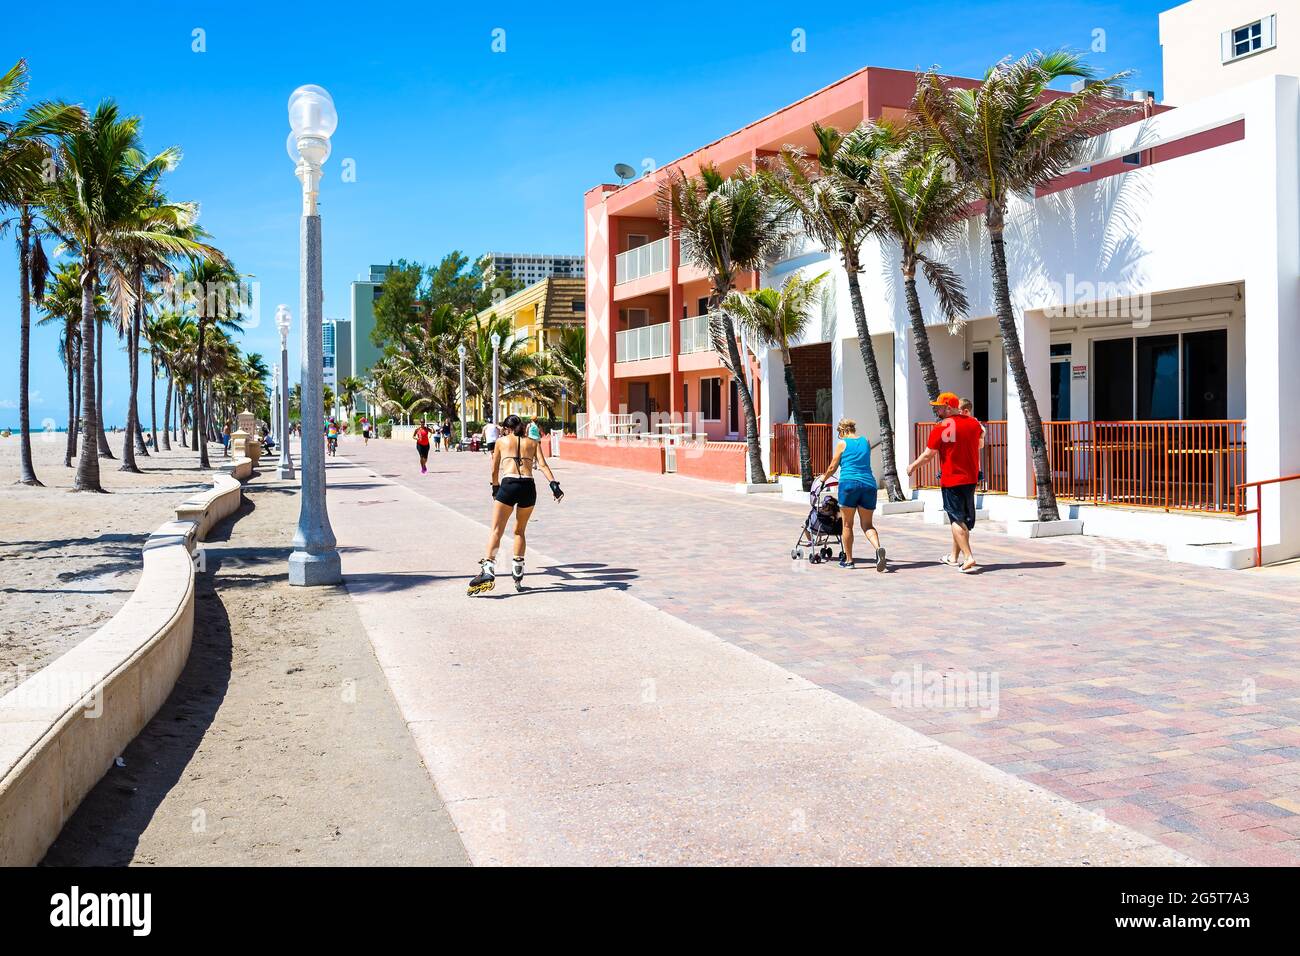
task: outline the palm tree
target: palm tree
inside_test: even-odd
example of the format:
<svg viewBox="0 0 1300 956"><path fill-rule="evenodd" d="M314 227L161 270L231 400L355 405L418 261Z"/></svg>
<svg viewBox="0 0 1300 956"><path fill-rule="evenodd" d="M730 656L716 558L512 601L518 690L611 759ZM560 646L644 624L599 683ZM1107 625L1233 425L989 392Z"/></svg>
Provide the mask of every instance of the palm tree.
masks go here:
<svg viewBox="0 0 1300 956"><path fill-rule="evenodd" d="M148 300L145 288L146 279L173 279L169 261L181 251L192 257L221 257L221 252L201 240L206 234L196 225L197 207L194 203L174 203L167 200L153 182L141 182L136 189L135 220L119 239L114 255L106 264L117 303L120 329L126 336L129 361L129 400L121 470L138 472L134 454L147 454L139 424L138 391L141 332ZM169 152L173 168L180 158L180 152L174 149ZM159 235L169 236L169 243L158 242Z"/></svg>
<svg viewBox="0 0 1300 956"><path fill-rule="evenodd" d="M767 190L798 217L805 231L828 250L838 253L847 280L860 350L878 418L883 462L882 476L889 501L903 500L895 456L893 427L866 316L859 280L862 244L880 227L880 216L866 189L873 172L876 160L898 146L898 131L890 126L865 123L846 133L814 123L812 128L818 143L816 155L809 160L799 148L783 148L778 165L762 179Z"/></svg>
<svg viewBox="0 0 1300 956"><path fill-rule="evenodd" d="M77 450L77 427L79 410L77 406L76 387L79 379L81 300L79 268L71 263L65 263L54 273L51 284L44 292L40 305L47 315L36 323L41 326L57 323L60 331L59 348L60 358L65 368L69 417L65 455L65 467L71 467ZM107 304L101 295L96 297L96 307L101 316L107 314Z"/></svg>
<svg viewBox="0 0 1300 956"><path fill-rule="evenodd" d="M1041 522L1059 519L1039 407L1028 377L1009 292L1004 232L1009 197L1016 195L1032 200L1035 188L1079 165L1089 140L1140 115L1140 105L1119 102L1121 74L1101 81L1079 55L1064 50L1051 53L1034 52L993 66L977 89L957 89L931 71L920 79L912 106L923 141L937 150L984 203L984 223L989 235L994 301L1004 349L1026 422L1037 488L1038 517ZM1078 91L1053 97L1049 92L1050 84L1064 78L1080 78L1085 82Z"/></svg>
<svg viewBox="0 0 1300 956"><path fill-rule="evenodd" d="M97 316L95 297L102 269L109 268L123 241L149 241L177 253L186 252L186 245L170 235L140 225L136 215L139 188L154 181L175 163L176 151L166 151L149 159L139 148L139 117L122 117L115 103L104 100L85 123L58 134L56 160L59 172L46 195L45 215L52 229L81 260L82 324L82 360L81 383L84 438L72 490L101 492L97 442L103 432L96 386L96 362L95 349Z"/></svg>
<svg viewBox="0 0 1300 956"><path fill-rule="evenodd" d="M192 390L193 410L191 423L193 447L199 450L200 458L199 467L204 470L210 467L207 446L208 433L206 426L209 417L204 414L203 375L212 373L208 368L205 344L206 334L209 329L221 331L239 328L237 304L232 308L232 296L227 294L238 285L239 277L225 256L218 254L194 260L179 278L184 285L184 298L187 312L196 320L197 338Z"/></svg>
<svg viewBox="0 0 1300 956"><path fill-rule="evenodd" d="M586 341L585 326L568 326L561 330L559 341L550 351L562 388L567 395L571 406L576 412L585 409L586 385Z"/></svg>
<svg viewBox="0 0 1300 956"><path fill-rule="evenodd" d="M706 165L693 180L680 171L670 174L658 190L659 217L666 222L670 240L679 240L682 259L710 273L712 285L710 298L711 324L715 349L720 353L724 365L735 379L744 412L750 483L766 483L754 402L746 374L747 358L742 359L732 318L721 304L743 273L762 269L783 247L792 234L793 221L784 205L772 202L756 176L743 167L732 177L724 177L716 167Z"/></svg>
<svg viewBox="0 0 1300 956"><path fill-rule="evenodd" d="M365 383L357 376L346 376L339 383L339 398L345 409L345 414L350 423L357 396L364 391Z"/></svg>
<svg viewBox="0 0 1300 956"><path fill-rule="evenodd" d="M807 280L796 273L790 276L779 290L768 288L742 292L733 290L723 302L723 307L765 347L780 349L783 358L786 384L793 411L799 448L801 481L804 491L809 491L813 480L806 424L795 380L789 342L801 339L811 319L811 308L815 303L819 287L827 272Z"/></svg>
<svg viewBox="0 0 1300 956"><path fill-rule="evenodd" d="M971 197L969 187L952 179L947 160L936 150L926 150L909 141L893 156L880 157L875 164L875 174L866 183L879 212L879 232L894 239L901 251L900 265L910 323L926 390L931 401L938 397L940 388L916 285L916 272L919 264L935 296L950 331L957 329L969 306L961 279L954 269L932 257L923 250L928 244L943 245L956 239L970 213Z"/></svg>
<svg viewBox="0 0 1300 956"><path fill-rule="evenodd" d="M40 302L48 265L37 234L33 245L35 211L51 161L46 137L75 125L83 116L79 108L59 103L42 102L29 107L15 124L0 118L0 213L9 208L17 209L20 296L19 385L20 447L20 484L41 485L34 472L30 433L30 336L32 299ZM21 59L0 77L0 115L17 108L26 88L28 72L25 60Z"/></svg>

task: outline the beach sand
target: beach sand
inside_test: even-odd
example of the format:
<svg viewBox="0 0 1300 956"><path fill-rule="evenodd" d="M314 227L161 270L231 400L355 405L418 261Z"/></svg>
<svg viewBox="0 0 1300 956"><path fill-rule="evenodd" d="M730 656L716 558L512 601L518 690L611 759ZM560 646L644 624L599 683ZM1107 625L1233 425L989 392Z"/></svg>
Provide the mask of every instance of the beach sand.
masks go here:
<svg viewBox="0 0 1300 956"><path fill-rule="evenodd" d="M128 600L142 567L141 546L149 534L174 515L175 506L196 490L208 486L210 477L197 468L197 456L184 449L136 458L143 475L119 472L122 433L108 435L117 460L101 459L101 484L109 494L72 493L74 468L64 468L65 434L33 435L35 470L45 488L19 485L19 436L0 438L0 694L71 648L108 620ZM209 446L212 464L221 462L221 445Z"/></svg>

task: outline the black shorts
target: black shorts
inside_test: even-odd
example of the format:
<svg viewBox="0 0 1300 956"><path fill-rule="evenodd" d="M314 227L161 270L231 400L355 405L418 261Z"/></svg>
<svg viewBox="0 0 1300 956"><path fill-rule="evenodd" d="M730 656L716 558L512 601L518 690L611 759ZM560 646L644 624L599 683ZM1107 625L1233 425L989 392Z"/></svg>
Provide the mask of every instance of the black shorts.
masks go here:
<svg viewBox="0 0 1300 956"><path fill-rule="evenodd" d="M962 523L968 530L974 528L976 521L976 503L975 499L976 487L975 483L966 485L945 487L941 489L943 509L948 516L950 523Z"/></svg>
<svg viewBox="0 0 1300 956"><path fill-rule="evenodd" d="M503 478L495 496L495 500L512 507L531 508L535 506L537 498L537 491L535 482L532 478L510 477Z"/></svg>
<svg viewBox="0 0 1300 956"><path fill-rule="evenodd" d="M429 452L430 446L426 444L416 444L417 451L421 460L426 459Z"/></svg>

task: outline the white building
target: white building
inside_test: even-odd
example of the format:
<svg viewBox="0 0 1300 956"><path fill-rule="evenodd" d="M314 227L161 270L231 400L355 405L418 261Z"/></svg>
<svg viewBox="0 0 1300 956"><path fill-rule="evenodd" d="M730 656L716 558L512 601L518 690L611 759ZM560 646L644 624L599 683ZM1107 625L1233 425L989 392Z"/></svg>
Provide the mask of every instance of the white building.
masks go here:
<svg viewBox="0 0 1300 956"><path fill-rule="evenodd" d="M1012 204L1006 231L1012 299L1031 383L1044 419L1063 516L1084 518L1084 532L1165 543L1173 558L1236 568L1253 564L1257 522L1234 514L1236 485L1300 473L1300 178L1300 79L1270 74L1130 125L1098 139L1087 165L1048 194ZM1005 494L983 496L993 517L1032 518L1032 467L1020 403L1005 370L992 298L987 234L975 216L964 239L945 256L967 282L972 318L957 336L936 325L929 332L942 387L973 397L985 417L1005 429L991 454L1005 456ZM893 245L873 243L864 252L863 292L896 432L899 474L919 449L916 424L932 420L916 358ZM875 423L842 270L820 250L811 249L776 266L763 280L774 285L796 268L812 275L830 269L837 282L816 341L830 341L834 415ZM1260 525L1265 562L1300 554L1300 481L1265 487ZM782 422L787 405L780 352L762 356L762 406ZM918 283L927 318L938 312L923 281Z"/></svg>
<svg viewBox="0 0 1300 956"><path fill-rule="evenodd" d="M585 258L582 254L571 255L528 253L488 252L489 262L484 275L489 280L496 274L507 270L514 278L522 281L525 288L545 279L551 277L568 278L583 278L585 270Z"/></svg>
<svg viewBox="0 0 1300 956"><path fill-rule="evenodd" d="M1275 74L1300 75L1300 4L1295 0L1190 0L1160 14L1159 25L1163 57L1164 103L1182 105L1227 88Z"/></svg>

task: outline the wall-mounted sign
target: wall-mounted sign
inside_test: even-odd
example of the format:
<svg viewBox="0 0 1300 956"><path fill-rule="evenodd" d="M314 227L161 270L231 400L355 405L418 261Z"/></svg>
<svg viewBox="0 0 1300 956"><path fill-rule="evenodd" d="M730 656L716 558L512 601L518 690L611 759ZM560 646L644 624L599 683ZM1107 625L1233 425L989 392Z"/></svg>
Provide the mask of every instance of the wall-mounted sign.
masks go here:
<svg viewBox="0 0 1300 956"><path fill-rule="evenodd" d="M1086 379L1087 375L1087 365L1072 365L1072 379Z"/></svg>

